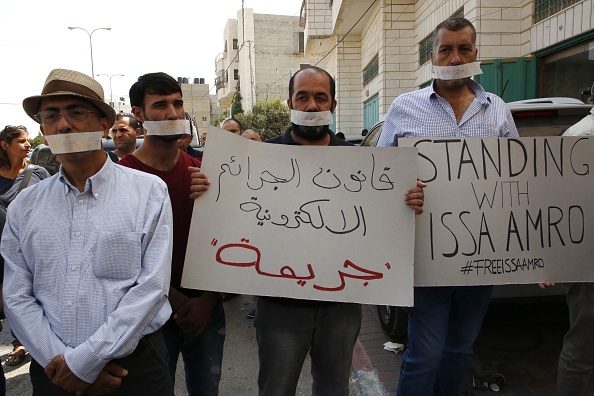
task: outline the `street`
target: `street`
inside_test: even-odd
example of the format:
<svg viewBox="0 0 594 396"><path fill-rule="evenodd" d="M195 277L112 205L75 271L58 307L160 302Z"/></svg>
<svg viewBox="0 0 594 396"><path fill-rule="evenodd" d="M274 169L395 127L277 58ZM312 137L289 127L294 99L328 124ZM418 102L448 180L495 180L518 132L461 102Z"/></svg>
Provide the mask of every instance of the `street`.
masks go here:
<svg viewBox="0 0 594 396"><path fill-rule="evenodd" d="M220 386L220 395L249 396L257 394L257 383L258 365L257 348L253 320L247 318L246 314L255 308L255 297L241 295L225 303L227 326L227 332L224 355L222 378ZM30 395L32 391L28 371L30 358L28 355L25 363L17 367L10 367L5 365L6 356L12 350L10 330L7 321L3 321L4 328L0 335L0 357L7 380L7 396L17 396ZM309 359L306 359L297 391L297 395L302 396L311 395L311 380ZM176 375L175 394L181 396L186 394L185 389L183 365L180 358ZM350 395L355 395L355 391L351 389Z"/></svg>
<svg viewBox="0 0 594 396"><path fill-rule="evenodd" d="M490 390L479 390L472 387L473 376L489 380L495 372L505 376L505 383L498 394L509 396L555 396L556 366L563 336L567 329L567 309L562 299L544 303L527 300L519 303L498 302L492 303L475 346L475 357L465 385L467 395L482 396L496 394ZM255 298L251 296L239 296L225 303L227 322L227 334L220 391L220 395L247 396L256 395L258 366L257 351L253 321L245 316L255 307ZM395 393L402 354L396 354L383 350L383 343L387 340L375 316L373 306L363 306L364 317L360 338L365 357L369 359L375 377L387 395ZM0 356L7 379L7 396L18 396L32 394L28 372L29 356L25 364L15 368L4 365L6 356L12 349L8 324L4 321L5 328L0 334ZM306 360L297 391L298 396L311 395L311 381L309 360ZM180 358L175 389L178 396L185 395L183 369ZM355 387L351 384L350 396L356 395ZM594 379L591 386L589 395L594 395ZM355 361L360 357L355 352Z"/></svg>

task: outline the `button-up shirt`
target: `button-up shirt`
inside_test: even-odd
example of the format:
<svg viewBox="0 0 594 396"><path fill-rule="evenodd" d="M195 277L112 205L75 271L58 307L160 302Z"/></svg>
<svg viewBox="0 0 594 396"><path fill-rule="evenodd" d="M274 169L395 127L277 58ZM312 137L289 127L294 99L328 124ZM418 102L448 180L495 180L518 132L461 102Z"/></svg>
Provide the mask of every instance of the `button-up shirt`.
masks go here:
<svg viewBox="0 0 594 396"><path fill-rule="evenodd" d="M503 100L494 94L488 93L475 81L469 79L468 84L476 96L458 123L451 105L442 97L437 94L432 85L424 89L403 94L394 100L386 116L384 125L377 146L398 146L398 138L410 137L415 138L425 137L432 138L455 137L459 138L474 137L517 137L518 133L510 111Z"/></svg>
<svg viewBox="0 0 594 396"><path fill-rule="evenodd" d="M6 315L16 335L37 362L44 366L57 355L63 354L67 364L75 375L92 384L107 362L131 354L142 337L158 330L168 319L172 312L167 297L169 285L172 248L172 212L166 185L156 177L114 164L107 159L100 171L88 179L82 193L72 185L63 172L22 191L10 206L0 247L5 260L4 298Z"/></svg>

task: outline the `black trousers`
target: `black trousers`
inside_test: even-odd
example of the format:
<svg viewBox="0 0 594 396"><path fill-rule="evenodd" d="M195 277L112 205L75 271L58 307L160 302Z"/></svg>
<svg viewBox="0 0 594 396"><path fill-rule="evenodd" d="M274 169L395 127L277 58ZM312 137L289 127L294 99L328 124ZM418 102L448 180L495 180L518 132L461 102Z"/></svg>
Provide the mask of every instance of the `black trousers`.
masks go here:
<svg viewBox="0 0 594 396"><path fill-rule="evenodd" d="M134 352L130 355L120 359L112 360L117 364L128 370L128 375L123 378L121 387L108 395L120 396L129 395L150 396L174 396L173 385L167 368L167 352L161 330L142 338ZM30 373L34 396L73 396L76 392L69 392L53 384L40 364L32 359L30 367Z"/></svg>

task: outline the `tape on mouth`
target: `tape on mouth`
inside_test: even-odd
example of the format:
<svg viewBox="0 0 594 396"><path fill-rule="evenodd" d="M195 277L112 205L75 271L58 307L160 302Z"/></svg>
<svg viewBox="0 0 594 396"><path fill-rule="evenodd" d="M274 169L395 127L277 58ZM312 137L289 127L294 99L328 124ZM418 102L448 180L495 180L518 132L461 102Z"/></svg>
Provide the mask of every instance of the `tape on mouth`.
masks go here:
<svg viewBox="0 0 594 396"><path fill-rule="evenodd" d="M332 112L328 111L316 112L304 112L292 109L291 112L291 122L297 125L302 126L322 126L331 125L333 120Z"/></svg>
<svg viewBox="0 0 594 396"><path fill-rule="evenodd" d="M145 121L142 125L146 131L146 135L156 136L160 136L179 135L184 134L191 135L190 126L189 120L176 120L154 121Z"/></svg>
<svg viewBox="0 0 594 396"><path fill-rule="evenodd" d="M436 79L443 80L452 80L470 77L481 74L483 73L480 67L480 62L474 62L470 63L452 66L438 66L434 65L432 66L434 75Z"/></svg>
<svg viewBox="0 0 594 396"><path fill-rule="evenodd" d="M78 152L93 151L102 149L102 139L104 132L102 131L95 132L89 132L73 133L50 135L44 136L49 146L51 151L54 155L59 154L74 153Z"/></svg>

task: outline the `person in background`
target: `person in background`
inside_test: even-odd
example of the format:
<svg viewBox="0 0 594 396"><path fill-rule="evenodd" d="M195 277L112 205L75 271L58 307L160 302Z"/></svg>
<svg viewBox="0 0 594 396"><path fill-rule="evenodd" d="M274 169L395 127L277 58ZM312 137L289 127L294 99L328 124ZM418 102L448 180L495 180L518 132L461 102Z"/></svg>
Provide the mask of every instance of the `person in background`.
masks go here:
<svg viewBox="0 0 594 396"><path fill-rule="evenodd" d="M101 145L101 140L115 121L115 112L104 100L103 88L95 79L76 71L55 68L48 75L41 94L23 100L24 112L41 124L40 128L53 153L61 160L60 173L22 191L10 205L0 247L5 263L4 310L15 333L32 356L30 375L34 395L50 396L99 394L173 396L173 387L166 367L166 350L160 329L172 312L167 297L170 272L172 214L166 185L156 177L119 166L110 160Z"/></svg>
<svg viewBox="0 0 594 396"><path fill-rule="evenodd" d="M593 332L594 318L594 282L589 282L570 284L566 297L569 314L569 321L570 327L564 338L558 364L557 385L557 395L562 396L585 396L588 392L591 376L594 370L594 336ZM594 108L592 108L591 113L566 130L563 136L594 136ZM591 103L594 96L594 91L587 102Z"/></svg>
<svg viewBox="0 0 594 396"><path fill-rule="evenodd" d="M206 138L207 136L207 132L203 132L200 138L202 147L205 147Z"/></svg>
<svg viewBox="0 0 594 396"><path fill-rule="evenodd" d="M342 140L346 140L346 138L344 134L345 133L339 132L337 132L336 135L336 137Z"/></svg>
<svg viewBox="0 0 594 396"><path fill-rule="evenodd" d="M116 162L132 152L136 149L136 142L141 133L141 126L132 113L116 113L116 121L110 130L110 134L114 142L116 149L111 152L117 157L115 158L109 157Z"/></svg>
<svg viewBox="0 0 594 396"><path fill-rule="evenodd" d="M363 129L361 133L361 136L365 137L368 133L368 130L367 129Z"/></svg>
<svg viewBox="0 0 594 396"><path fill-rule="evenodd" d="M476 29L466 18L453 17L437 25L433 33L433 49L430 56L436 77L429 87L400 95L392 102L377 146L397 146L400 138L411 137L415 138L518 137L518 133L510 111L501 98L484 90L480 85L471 79L473 67L477 68ZM472 360L472 346L479 332L491 298L492 286L462 286L458 287L414 287L414 307L406 308L409 317L408 334L408 345L403 357L398 385L398 396L428 396L432 395L459 396L462 392L462 384Z"/></svg>
<svg viewBox="0 0 594 396"><path fill-rule="evenodd" d="M8 125L0 133L0 203L4 207L0 209L4 212L22 189L37 183L46 178L51 176L44 168L35 165L28 164L27 160L31 147L28 140L29 136L25 126L12 126ZM13 351L8 354L5 363L8 366L17 366L23 363L27 353L26 349L17 338L13 335ZM4 260L0 258L3 267ZM1 223L3 228L4 222Z"/></svg>
<svg viewBox="0 0 594 396"><path fill-rule="evenodd" d="M229 118L224 121L222 125L222 129L229 131L237 135L241 135L243 131L243 127L241 123L237 119L233 118Z"/></svg>
<svg viewBox="0 0 594 396"><path fill-rule="evenodd" d="M256 141L261 142L262 140L259 133L256 131L252 129L247 129L240 135L245 138Z"/></svg>
<svg viewBox="0 0 594 396"><path fill-rule="evenodd" d="M202 158L203 153L202 152L191 147L191 143L195 134L194 130L195 126L191 119L190 113L185 112L185 116L190 122L190 130L191 134L185 134L178 139L178 148L192 157L197 158Z"/></svg>

